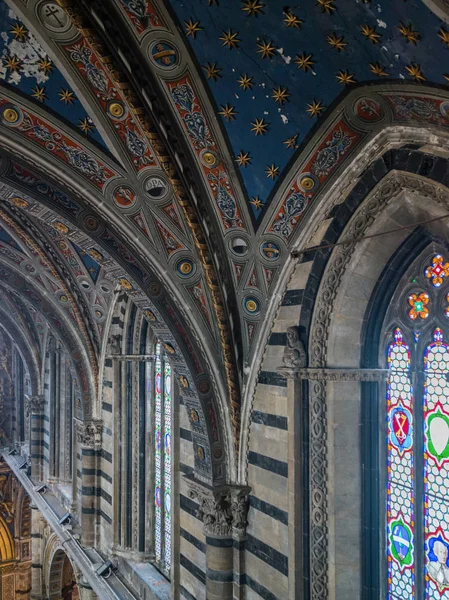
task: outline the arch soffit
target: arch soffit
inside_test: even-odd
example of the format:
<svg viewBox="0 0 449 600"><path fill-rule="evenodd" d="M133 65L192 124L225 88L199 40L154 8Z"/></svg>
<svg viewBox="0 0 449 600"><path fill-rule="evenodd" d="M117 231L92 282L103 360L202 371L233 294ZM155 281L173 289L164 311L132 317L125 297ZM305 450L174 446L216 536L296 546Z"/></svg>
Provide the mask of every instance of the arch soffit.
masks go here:
<svg viewBox="0 0 449 600"><path fill-rule="evenodd" d="M4 519L0 516L0 558L2 562L11 561L15 559L15 552L13 539Z"/></svg>

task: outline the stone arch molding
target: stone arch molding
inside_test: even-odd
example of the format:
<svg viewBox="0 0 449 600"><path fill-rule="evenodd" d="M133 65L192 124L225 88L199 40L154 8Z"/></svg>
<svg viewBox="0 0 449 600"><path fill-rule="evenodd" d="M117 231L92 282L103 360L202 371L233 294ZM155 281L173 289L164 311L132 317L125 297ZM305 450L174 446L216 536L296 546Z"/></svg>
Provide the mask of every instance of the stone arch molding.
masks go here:
<svg viewBox="0 0 449 600"><path fill-rule="evenodd" d="M78 570L69 557L64 549L60 539L56 534L52 534L48 539L44 552L44 584L49 600L58 600L62 597L63 571L64 562L68 560L71 564L76 582L78 583ZM80 591L82 599L82 587L78 585Z"/></svg>
<svg viewBox="0 0 449 600"><path fill-rule="evenodd" d="M344 535L347 545L354 549L360 544L359 533L345 521L345 514L338 513L338 506L342 499L338 491L337 481L344 482L345 457L338 454L338 440L356 438L359 425L357 408L354 404L353 418L338 423L338 433L334 420L340 409L341 393L335 383L330 386L329 381L345 382L344 394L345 402L352 397L358 399L360 391L358 386L363 377L354 373L360 366L361 341L364 319L370 298L383 269L403 241L411 232L419 215L441 216L449 211L449 190L433 181L411 174L390 172L362 203L350 220L339 240L349 240L397 226L397 218L404 225L410 224L411 228L387 240L381 237L356 243L351 241L333 249L323 275L317 295L310 328L308 349L309 367L303 370L302 376L309 381L310 544L311 598L316 599L345 597L354 590L340 589L337 581L360 581L360 573L349 575L351 569L346 565L338 564L339 558L336 554L339 536ZM356 491L349 485L347 500L354 508L350 520L361 524L361 516L357 507L360 502L360 485ZM349 446L350 462L358 465L358 445ZM348 577L335 578L336 570L341 574L348 567ZM366 380L385 377L380 374L366 374ZM353 550L356 562L360 566L362 559L361 554ZM354 283L355 276L360 287L358 297ZM441 233L441 228L435 227L435 234ZM343 534L341 529L347 525Z"/></svg>

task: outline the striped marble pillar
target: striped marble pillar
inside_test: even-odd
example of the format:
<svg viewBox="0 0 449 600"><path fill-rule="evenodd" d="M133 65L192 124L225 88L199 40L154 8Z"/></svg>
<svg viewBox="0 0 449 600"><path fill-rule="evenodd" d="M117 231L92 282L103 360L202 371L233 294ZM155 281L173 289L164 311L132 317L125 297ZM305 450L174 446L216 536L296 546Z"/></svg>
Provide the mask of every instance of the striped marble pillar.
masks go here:
<svg viewBox="0 0 449 600"><path fill-rule="evenodd" d="M190 497L199 502L198 516L203 522L206 541L206 594L207 600L231 600L235 597L239 598L239 583L242 572L242 557L243 543L246 531L249 488L234 486L210 487L189 477Z"/></svg>
<svg viewBox="0 0 449 600"><path fill-rule="evenodd" d="M81 542L84 546L93 547L95 540L95 524L98 505L97 474L99 467L99 463L102 433L102 423L99 421L83 421L75 420L77 446L79 458L78 463L78 512L81 529Z"/></svg>
<svg viewBox="0 0 449 600"><path fill-rule="evenodd" d="M27 396L26 411L30 419L30 446L31 468L31 479L35 482L42 481L43 476L44 444L44 434L45 424L44 419L45 395Z"/></svg>

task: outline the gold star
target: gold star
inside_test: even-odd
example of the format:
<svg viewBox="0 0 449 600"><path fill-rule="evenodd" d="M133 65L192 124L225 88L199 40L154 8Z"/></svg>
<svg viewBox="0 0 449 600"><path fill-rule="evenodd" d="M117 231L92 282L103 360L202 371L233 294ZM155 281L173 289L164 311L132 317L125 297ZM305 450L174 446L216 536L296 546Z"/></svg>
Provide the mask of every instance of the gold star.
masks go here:
<svg viewBox="0 0 449 600"><path fill-rule="evenodd" d="M283 19L287 26L288 27L297 28L299 29L304 21L298 18L297 16L290 12L286 13L283 13L287 16Z"/></svg>
<svg viewBox="0 0 449 600"><path fill-rule="evenodd" d="M203 28L199 26L199 20L198 20L194 22L192 18L190 18L188 22L184 21L187 37L190 36L194 39L196 38L196 34L200 31L204 29Z"/></svg>
<svg viewBox="0 0 449 600"><path fill-rule="evenodd" d="M242 74L237 81L238 82L240 87L245 91L252 88L254 84L253 83L253 77L248 76L247 74Z"/></svg>
<svg viewBox="0 0 449 600"><path fill-rule="evenodd" d="M317 0L316 5L316 6L320 7L322 13L332 14L333 10L334 12L336 8L334 5L335 0Z"/></svg>
<svg viewBox="0 0 449 600"><path fill-rule="evenodd" d="M254 197L253 197L250 202L257 210L261 209L264 205L264 204L260 199L258 195Z"/></svg>
<svg viewBox="0 0 449 600"><path fill-rule="evenodd" d="M265 171L267 178L271 178L273 181L279 174L279 169L280 167L275 165L273 162L271 165L267 165L267 167Z"/></svg>
<svg viewBox="0 0 449 600"><path fill-rule="evenodd" d="M324 109L325 108L321 101L316 102L315 98L312 103L307 104L308 108L306 110L310 115L311 118L316 116L317 117L319 116Z"/></svg>
<svg viewBox="0 0 449 600"><path fill-rule="evenodd" d="M273 93L272 97L275 99L275 102L279 102L280 105L282 105L286 102L287 102L290 95L288 92L288 88L281 88L279 85L278 88L273 88Z"/></svg>
<svg viewBox="0 0 449 600"><path fill-rule="evenodd" d="M256 136L259 135L264 135L267 131L269 124L265 122L263 118L262 119L258 119L256 118L254 122L250 122L253 127L250 129L254 132Z"/></svg>
<svg viewBox="0 0 449 600"><path fill-rule="evenodd" d="M449 46L449 30L448 32L445 28L441 27L438 33L438 35L448 48Z"/></svg>
<svg viewBox="0 0 449 600"><path fill-rule="evenodd" d="M296 67L299 69L303 69L305 73L309 70L313 71L313 67L315 63L316 62L312 60L313 56L312 54L306 55L304 51L301 55L302 56L296 55L296 59L295 62L298 66Z"/></svg>
<svg viewBox="0 0 449 600"><path fill-rule="evenodd" d="M227 103L223 106L222 104L220 107L222 110L217 113L221 115L228 121L235 120L236 118L236 114L235 107L231 106Z"/></svg>
<svg viewBox="0 0 449 600"><path fill-rule="evenodd" d="M208 0L208 6L214 5L218 6L218 0Z"/></svg>
<svg viewBox="0 0 449 600"><path fill-rule="evenodd" d="M241 150L239 155L237 157L236 161L240 167L244 167L245 168L252 162L252 158L250 157L249 152L243 152L243 150Z"/></svg>
<svg viewBox="0 0 449 600"><path fill-rule="evenodd" d="M18 40L22 42L26 39L28 32L28 31L23 24L22 24L18 21L17 20L15 24L10 31L14 36L16 40Z"/></svg>
<svg viewBox="0 0 449 600"><path fill-rule="evenodd" d="M36 85L32 90L33 93L31 95L39 101L44 102L47 98L45 91L45 87Z"/></svg>
<svg viewBox="0 0 449 600"><path fill-rule="evenodd" d="M45 75L49 75L53 69L54 67L50 59L47 57L48 58L43 58L38 61L39 67L44 73Z"/></svg>
<svg viewBox="0 0 449 600"><path fill-rule="evenodd" d="M410 64L405 67L408 72L416 82L426 81L426 79L423 75L421 71L420 66L413 63Z"/></svg>
<svg viewBox="0 0 449 600"><path fill-rule="evenodd" d="M381 36L378 32L377 34L375 27L372 27L367 24L363 25L361 25L361 31L364 36L374 44L376 44L380 42Z"/></svg>
<svg viewBox="0 0 449 600"><path fill-rule="evenodd" d="M85 118L79 121L78 125L83 132L87 135L95 128L94 125L89 117L85 117Z"/></svg>
<svg viewBox="0 0 449 600"><path fill-rule="evenodd" d="M60 92L58 92L59 98L60 96L60 101L64 102L66 104L73 104L75 98L74 97L74 92L67 88L65 89L61 88Z"/></svg>
<svg viewBox="0 0 449 600"><path fill-rule="evenodd" d="M405 38L407 42L417 45L417 43L420 39L420 35L418 31L412 29L411 22L407 25L401 22L398 28L401 35Z"/></svg>
<svg viewBox="0 0 449 600"><path fill-rule="evenodd" d="M340 70L336 76L337 80L338 79L339 83L347 85L352 83L356 83L356 81L354 78L354 74L350 74L347 70Z"/></svg>
<svg viewBox="0 0 449 600"><path fill-rule="evenodd" d="M344 36L338 36L334 33L327 35L327 41L332 48L335 49L340 52L340 51L345 50L347 44L344 40Z"/></svg>
<svg viewBox="0 0 449 600"><path fill-rule="evenodd" d="M229 50L235 47L238 48L241 41L237 36L238 36L238 32L233 33L231 29L230 28L227 32L223 31L223 35L219 39L223 41L222 47L223 46L227 46Z"/></svg>
<svg viewBox="0 0 449 600"><path fill-rule="evenodd" d="M223 69L218 68L215 61L213 64L208 62L207 65L203 66L206 72L206 75L207 79L211 79L216 82L218 78L221 77L220 73Z"/></svg>
<svg viewBox="0 0 449 600"><path fill-rule="evenodd" d="M10 69L11 72L19 72L22 66L22 61L14 54L15 55L10 55L5 58L7 59L4 59L3 63L5 67Z"/></svg>
<svg viewBox="0 0 449 600"><path fill-rule="evenodd" d="M377 62L375 63L370 63L370 69L372 73L380 77L386 76L390 75L385 71L385 68Z"/></svg>
<svg viewBox="0 0 449 600"><path fill-rule="evenodd" d="M247 13L247 16L251 16L253 15L257 17L260 14L264 14L263 9L265 5L257 0L242 0L244 5L241 10Z"/></svg>
<svg viewBox="0 0 449 600"><path fill-rule="evenodd" d="M299 135L298 133L293 136L283 141L283 143L286 147L288 149L295 149L299 146L297 146L297 140Z"/></svg>
<svg viewBox="0 0 449 600"><path fill-rule="evenodd" d="M262 56L262 58L272 58L276 49L276 48L272 43L271 41L267 42L263 41L262 42L257 44L258 48L257 53L260 53Z"/></svg>

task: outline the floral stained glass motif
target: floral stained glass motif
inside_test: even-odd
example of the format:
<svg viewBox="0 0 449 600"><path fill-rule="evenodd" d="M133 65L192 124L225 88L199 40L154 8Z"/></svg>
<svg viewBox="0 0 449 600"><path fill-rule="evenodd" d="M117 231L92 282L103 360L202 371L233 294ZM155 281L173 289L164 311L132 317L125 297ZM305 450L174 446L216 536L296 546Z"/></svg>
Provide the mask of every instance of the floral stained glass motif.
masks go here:
<svg viewBox="0 0 449 600"><path fill-rule="evenodd" d="M408 315L412 320L416 320L418 317L422 319L426 319L429 315L429 310L427 306L429 302L429 294L423 292L419 294L412 293L409 297L408 302L411 308L409 309Z"/></svg>
<svg viewBox="0 0 449 600"><path fill-rule="evenodd" d="M442 330L438 328L434 332L434 341L427 347L424 357L425 380L424 397L424 523L425 545L425 600L449 600L449 384L447 377L449 370L449 346L444 342Z"/></svg>
<svg viewBox="0 0 449 600"><path fill-rule="evenodd" d="M162 369L161 346L159 342L156 347L155 376L155 399L154 414L155 422L154 427L155 437L155 475L154 479L155 489L155 557L157 562L160 563L162 558L162 469L162 449L161 445L162 427Z"/></svg>
<svg viewBox="0 0 449 600"><path fill-rule="evenodd" d="M165 544L164 553L165 569L169 572L171 563L171 470L172 466L171 461L171 405L172 401L171 392L172 379L171 372L171 367L167 361L164 367L164 534Z"/></svg>
<svg viewBox="0 0 449 600"><path fill-rule="evenodd" d="M436 254L432 259L432 264L425 269L425 276L430 279L434 287L438 287L442 285L444 279L449 276L449 263L445 262L442 255Z"/></svg>
<svg viewBox="0 0 449 600"><path fill-rule="evenodd" d="M387 544L388 566L388 600L407 598L411 600L415 598L415 560L414 537L415 508L414 489L413 418L413 391L410 378L410 349L404 342L401 330L396 328L393 342L388 349L388 367L390 372L387 387L387 412L388 460L387 471L388 475L387 488Z"/></svg>

